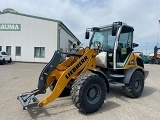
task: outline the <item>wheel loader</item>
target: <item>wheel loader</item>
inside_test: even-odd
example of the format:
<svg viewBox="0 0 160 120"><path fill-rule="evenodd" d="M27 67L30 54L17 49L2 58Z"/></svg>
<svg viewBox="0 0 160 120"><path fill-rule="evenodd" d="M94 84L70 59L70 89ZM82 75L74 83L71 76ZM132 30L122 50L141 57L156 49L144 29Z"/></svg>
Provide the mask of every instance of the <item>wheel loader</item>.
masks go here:
<svg viewBox="0 0 160 120"><path fill-rule="evenodd" d="M113 22L112 24L104 26L98 27L88 28L86 29L85 38L88 39L90 38L89 46L84 48L82 47L78 48L75 53L64 52L60 50L55 51L54 55L48 64L44 68L39 76L38 87L37 89L30 92L26 92L19 96L17 98L22 105L24 110L36 107L42 107L52 102L61 95L69 90L73 103L78 109L84 113L92 113L97 111L101 107L104 102L106 95L110 90L110 84L123 84L123 91L126 96L134 98L138 98L142 94L144 86L144 81L148 74L148 71L145 71L143 62L141 58L133 53L133 48L139 45L133 42L133 36L134 28L122 22ZM41 94L45 94L47 88L51 88L51 93L43 99L39 101L36 97L36 95ZM64 54L67 55L67 59L62 59ZM92 33L92 36L89 34Z"/></svg>
<svg viewBox="0 0 160 120"><path fill-rule="evenodd" d="M154 48L154 56L151 58L149 63L152 64L159 64L160 66L160 54L158 54L158 50L160 50L160 46L159 48L158 43Z"/></svg>

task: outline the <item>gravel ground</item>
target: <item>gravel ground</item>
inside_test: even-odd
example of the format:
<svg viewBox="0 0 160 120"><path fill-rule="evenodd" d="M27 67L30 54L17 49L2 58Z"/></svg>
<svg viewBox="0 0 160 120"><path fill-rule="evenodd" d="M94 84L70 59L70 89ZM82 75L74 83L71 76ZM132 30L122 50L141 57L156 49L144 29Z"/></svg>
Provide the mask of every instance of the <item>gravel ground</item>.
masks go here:
<svg viewBox="0 0 160 120"><path fill-rule="evenodd" d="M33 90L37 88L38 79L39 75L45 64L31 63L16 63L18 62L4 65L0 65L0 96L1 94L0 101L0 120L45 120L99 120L139 120L160 120L160 65L145 65L145 69L149 71L149 75L145 82L145 87L143 93L141 97L137 99L132 99L124 96L121 90L121 87L117 86L111 86L111 93L107 94L105 102L102 107L96 112L92 114L87 115L80 113L77 109L73 104L70 96L58 98L53 102L42 108L37 108L29 110L23 110L21 105L19 101L17 101L17 96L25 92ZM47 96L46 94L37 96L39 100Z"/></svg>

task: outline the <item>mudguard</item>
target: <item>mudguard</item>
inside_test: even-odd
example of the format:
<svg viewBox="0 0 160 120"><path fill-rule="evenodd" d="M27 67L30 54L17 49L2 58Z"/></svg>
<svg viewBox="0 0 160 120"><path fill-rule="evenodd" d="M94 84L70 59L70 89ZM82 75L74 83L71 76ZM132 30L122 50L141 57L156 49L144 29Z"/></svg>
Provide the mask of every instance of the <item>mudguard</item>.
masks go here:
<svg viewBox="0 0 160 120"><path fill-rule="evenodd" d="M137 70L141 71L142 72L144 76L144 81L146 79L149 73L148 71L144 71L141 69L135 67L131 67L133 68L128 69L125 74L124 83L125 84L129 84L130 80L130 78L131 78L133 73Z"/></svg>
<svg viewBox="0 0 160 120"><path fill-rule="evenodd" d="M101 76L105 79L107 89L107 93L109 93L109 84L107 76L101 71L97 69L87 69L93 73L97 74Z"/></svg>

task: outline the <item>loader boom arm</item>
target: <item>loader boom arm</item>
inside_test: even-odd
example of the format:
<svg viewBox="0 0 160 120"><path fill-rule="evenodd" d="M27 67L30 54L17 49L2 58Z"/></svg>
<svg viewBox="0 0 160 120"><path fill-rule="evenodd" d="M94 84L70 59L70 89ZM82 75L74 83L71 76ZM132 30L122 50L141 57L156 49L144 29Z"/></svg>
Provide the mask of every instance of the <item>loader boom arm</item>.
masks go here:
<svg viewBox="0 0 160 120"><path fill-rule="evenodd" d="M20 96L17 97L17 98L21 103L23 107L23 109L28 109L34 107L41 107L48 104L58 98L64 89L71 80L74 80L81 74L88 71L89 72L87 69L89 68L93 68L93 70L96 66L96 59L97 51L96 53L94 49L82 49L78 51L76 52L78 53L67 53L59 51L60 50L55 51L55 52L52 58L49 63L45 66L40 75L38 85L38 89L34 90L30 92L24 93ZM55 85L53 90L50 95L45 98L41 101L39 103L39 101L35 96L39 94L43 94L46 93L46 89L51 86L51 84L55 81L56 81L56 85ZM68 59L64 60L62 60L62 54L66 54L70 56Z"/></svg>
<svg viewBox="0 0 160 120"><path fill-rule="evenodd" d="M62 92L66 86L72 79L74 76L78 76L82 70L84 71L86 69L89 67L91 68L95 67L95 63L97 63L93 60L95 60L94 57L95 54L93 49L91 49L89 50L82 56L71 66L69 67L64 71L58 74L57 74L56 70L54 74L54 70L51 74L52 77L57 75L61 74L58 80L52 93L37 104L39 105L37 106L41 107L48 104L49 103L53 101L57 98L59 97L59 96ZM60 65L62 65L67 66L63 64L65 64L65 62ZM86 68L87 64L88 64L90 65ZM48 81L50 78L47 79L47 80Z"/></svg>

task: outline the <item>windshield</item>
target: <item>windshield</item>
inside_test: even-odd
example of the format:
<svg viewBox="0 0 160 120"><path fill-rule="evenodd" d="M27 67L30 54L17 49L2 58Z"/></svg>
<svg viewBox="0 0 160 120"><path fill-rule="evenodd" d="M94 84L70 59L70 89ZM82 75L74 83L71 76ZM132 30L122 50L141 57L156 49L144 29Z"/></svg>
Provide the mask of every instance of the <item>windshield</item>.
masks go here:
<svg viewBox="0 0 160 120"><path fill-rule="evenodd" d="M94 43L95 41L99 41L101 44L100 48L102 48L104 50L113 50L114 46L115 38L115 36L112 36L112 29L110 28L106 29L104 29L97 32L95 32L93 33L93 37L91 39L91 48L94 48Z"/></svg>

